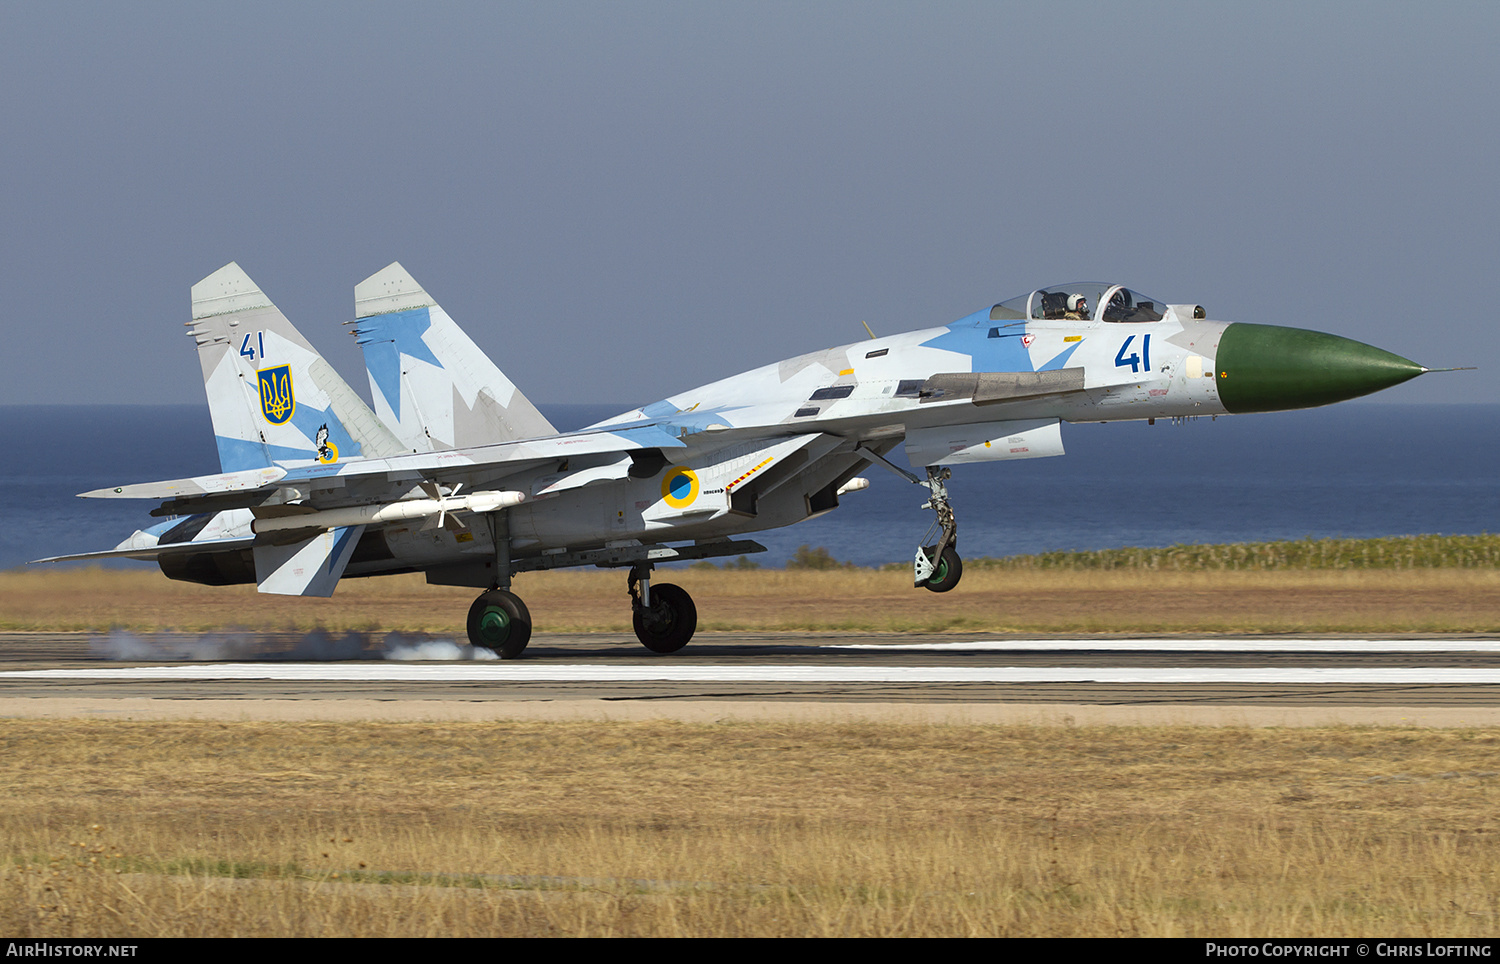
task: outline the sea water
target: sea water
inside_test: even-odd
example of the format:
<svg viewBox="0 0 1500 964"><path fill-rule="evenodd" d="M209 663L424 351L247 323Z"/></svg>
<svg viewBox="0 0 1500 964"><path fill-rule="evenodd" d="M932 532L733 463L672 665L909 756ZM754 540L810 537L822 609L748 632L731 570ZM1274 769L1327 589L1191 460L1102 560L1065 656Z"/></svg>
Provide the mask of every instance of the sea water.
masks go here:
<svg viewBox="0 0 1500 964"><path fill-rule="evenodd" d="M1372 537L1411 534L1500 532L1500 405L1392 405L1358 402L1305 411L1196 420L1063 425L1063 457L955 467L949 488L959 524L959 548L966 558L1059 550L1327 537ZM75 493L123 484L216 473L219 467L207 410L201 406L16 406L0 408L0 569L45 556L109 548L150 522L151 502L76 499ZM826 548L833 557L866 566L909 561L934 515L920 508L927 491L874 464L863 472L871 488L844 496L837 511L788 528L746 534L770 550L754 558L763 566L781 567L803 545ZM560 430L577 429L629 406L540 406ZM891 460L906 464L900 447Z"/></svg>

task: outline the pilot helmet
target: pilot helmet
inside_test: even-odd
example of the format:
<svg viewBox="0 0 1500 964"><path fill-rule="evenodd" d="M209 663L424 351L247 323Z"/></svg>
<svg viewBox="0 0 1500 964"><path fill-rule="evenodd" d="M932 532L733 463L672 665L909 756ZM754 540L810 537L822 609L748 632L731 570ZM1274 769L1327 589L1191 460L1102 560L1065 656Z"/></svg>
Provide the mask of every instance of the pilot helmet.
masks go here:
<svg viewBox="0 0 1500 964"><path fill-rule="evenodd" d="M1081 294L1074 293L1068 296L1066 303L1069 311L1081 313L1087 313L1087 303L1085 297Z"/></svg>

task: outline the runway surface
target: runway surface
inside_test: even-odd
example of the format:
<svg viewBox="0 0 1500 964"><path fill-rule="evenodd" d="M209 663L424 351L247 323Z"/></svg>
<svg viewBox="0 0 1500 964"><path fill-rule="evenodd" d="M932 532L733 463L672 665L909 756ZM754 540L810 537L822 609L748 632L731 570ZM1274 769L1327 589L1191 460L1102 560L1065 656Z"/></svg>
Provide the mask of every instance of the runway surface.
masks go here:
<svg viewBox="0 0 1500 964"><path fill-rule="evenodd" d="M521 660L501 662L450 640L367 634L17 634L0 634L0 715L22 715L26 701L84 700L96 711L95 701L209 702L260 701L377 701L382 703L487 705L491 713L538 704L633 704L655 707L687 703L1038 707L1111 707L1382 708L1397 712L1407 708L1454 711L1476 723L1500 721L1500 637L1339 638L997 639L972 636L703 634L681 653L660 657L621 637L597 635L538 635Z"/></svg>

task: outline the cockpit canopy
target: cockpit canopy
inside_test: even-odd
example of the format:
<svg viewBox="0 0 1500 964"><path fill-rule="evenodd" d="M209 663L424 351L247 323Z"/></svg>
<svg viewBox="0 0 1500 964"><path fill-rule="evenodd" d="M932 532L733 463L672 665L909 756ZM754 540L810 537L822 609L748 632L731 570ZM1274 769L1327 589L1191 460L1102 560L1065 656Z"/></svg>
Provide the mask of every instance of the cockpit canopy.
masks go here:
<svg viewBox="0 0 1500 964"><path fill-rule="evenodd" d="M1165 306L1160 302L1120 285L1092 282L1080 282L1053 286L1005 301L995 306L990 313L990 320L1086 320L1125 323L1154 322L1162 319Z"/></svg>

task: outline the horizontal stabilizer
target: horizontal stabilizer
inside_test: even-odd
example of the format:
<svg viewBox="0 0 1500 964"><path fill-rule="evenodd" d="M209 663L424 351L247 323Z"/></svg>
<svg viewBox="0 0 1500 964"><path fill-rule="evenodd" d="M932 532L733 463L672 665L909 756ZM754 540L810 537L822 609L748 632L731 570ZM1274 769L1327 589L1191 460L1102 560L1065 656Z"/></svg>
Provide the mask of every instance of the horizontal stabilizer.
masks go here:
<svg viewBox="0 0 1500 964"><path fill-rule="evenodd" d="M30 564L35 564L68 561L91 561L115 558L126 558L142 560L158 559L162 555L236 550L252 548L255 538L226 538L214 540L191 541L161 545L147 545L57 556L34 560Z"/></svg>
<svg viewBox="0 0 1500 964"><path fill-rule="evenodd" d="M253 552L259 592L272 594L327 597L332 595L365 528L361 525L321 532L307 539L286 545L258 545Z"/></svg>

